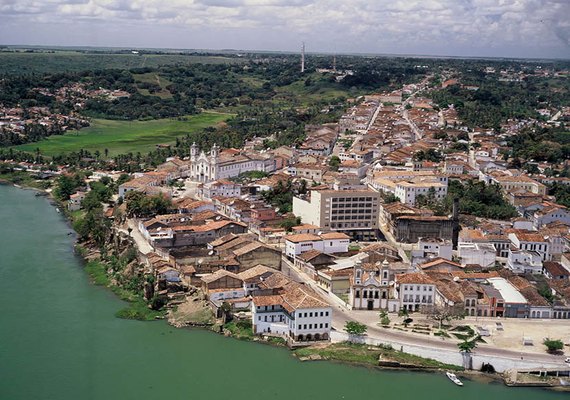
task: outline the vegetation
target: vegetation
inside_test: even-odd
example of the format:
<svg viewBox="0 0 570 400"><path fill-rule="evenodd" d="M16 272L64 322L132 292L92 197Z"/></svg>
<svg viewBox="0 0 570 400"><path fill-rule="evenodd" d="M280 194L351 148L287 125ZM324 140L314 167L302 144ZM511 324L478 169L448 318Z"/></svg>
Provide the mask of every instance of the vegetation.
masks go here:
<svg viewBox="0 0 570 400"><path fill-rule="evenodd" d="M427 318L437 322L440 330L441 330L444 322L448 322L454 320L462 319L465 317L465 313L461 305L451 306L439 306L436 305L432 306L427 306L423 308L423 312L426 314Z"/></svg>
<svg viewBox="0 0 570 400"><path fill-rule="evenodd" d="M518 160L546 161L552 163L559 163L570 158L570 133L564 126L556 127L545 127L533 126L522 130L519 134L508 138L507 142L511 150L507 155Z"/></svg>
<svg viewBox="0 0 570 400"><path fill-rule="evenodd" d="M66 153L77 152L82 149L107 155L105 157L128 153L147 152L153 150L156 144L174 144L177 138L219 123L229 118L230 114L206 112L198 115L183 117L176 119L162 119L146 121L118 121L94 119L89 127L78 131L71 131L64 135L52 136L41 142L21 145L14 148L21 151L34 152L38 148L40 153L46 156L55 156Z"/></svg>
<svg viewBox="0 0 570 400"><path fill-rule="evenodd" d="M232 335L234 337L239 339L250 340L254 337L251 321L247 320L241 320L239 321L232 321L227 323L223 326L224 330L229 331Z"/></svg>
<svg viewBox="0 0 570 400"><path fill-rule="evenodd" d="M385 311L381 311L379 315L380 319L380 324L385 327L390 325L390 319L387 312Z"/></svg>
<svg viewBox="0 0 570 400"><path fill-rule="evenodd" d="M344 330L350 335L355 335L360 336L365 334L367 330L367 326L363 324L353 321L348 321L345 323Z"/></svg>
<svg viewBox="0 0 570 400"><path fill-rule="evenodd" d="M138 218L151 217L156 215L165 214L172 208L172 202L167 198L161 194L152 196L149 196L137 191L132 191L125 194L126 208L126 212L129 217L136 217Z"/></svg>
<svg viewBox="0 0 570 400"><path fill-rule="evenodd" d="M436 215L446 215L452 212L453 199L459 198L459 207L461 213L473 215L479 217L495 219L509 219L518 215L515 208L506 201L501 190L500 186L494 184L486 185L484 182L469 180L463 183L457 180L449 180L448 193L444 200L438 201L435 196L435 192L433 188L429 190L427 195L419 195L416 200L417 206L432 209Z"/></svg>
<svg viewBox="0 0 570 400"><path fill-rule="evenodd" d="M386 361L393 361L425 368L440 368L450 370L463 370L460 367L442 363L432 359L424 358L395 350L390 345L378 346L374 346L345 342L332 344L325 347L319 346L301 348L293 351L295 355L300 358L309 357L313 355L318 355L324 359L329 360L373 366L378 366L380 357Z"/></svg>
<svg viewBox="0 0 570 400"><path fill-rule="evenodd" d="M477 347L478 343L479 336L471 340L466 339L461 342L457 344L458 348L463 352L470 353Z"/></svg>
<svg viewBox="0 0 570 400"><path fill-rule="evenodd" d="M564 348L564 344L562 340L551 339L549 338L545 338L543 342L543 344L547 347L547 351L550 353L557 353L563 349Z"/></svg>

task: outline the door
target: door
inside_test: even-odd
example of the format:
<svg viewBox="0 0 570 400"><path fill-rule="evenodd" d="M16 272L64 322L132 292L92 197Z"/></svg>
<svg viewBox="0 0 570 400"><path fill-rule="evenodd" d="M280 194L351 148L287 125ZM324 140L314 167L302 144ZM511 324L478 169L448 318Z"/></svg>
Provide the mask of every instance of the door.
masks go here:
<svg viewBox="0 0 570 400"><path fill-rule="evenodd" d="M367 305L367 309L369 310L373 310L374 308L374 301L372 300L368 300Z"/></svg>

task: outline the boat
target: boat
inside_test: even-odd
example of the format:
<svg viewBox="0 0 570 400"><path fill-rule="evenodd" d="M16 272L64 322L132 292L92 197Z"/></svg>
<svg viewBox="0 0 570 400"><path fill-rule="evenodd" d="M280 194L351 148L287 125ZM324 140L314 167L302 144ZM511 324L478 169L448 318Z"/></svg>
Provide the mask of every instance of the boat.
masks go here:
<svg viewBox="0 0 570 400"><path fill-rule="evenodd" d="M447 377L454 383L459 386L463 386L463 383L459 380L455 374L450 372L446 372Z"/></svg>

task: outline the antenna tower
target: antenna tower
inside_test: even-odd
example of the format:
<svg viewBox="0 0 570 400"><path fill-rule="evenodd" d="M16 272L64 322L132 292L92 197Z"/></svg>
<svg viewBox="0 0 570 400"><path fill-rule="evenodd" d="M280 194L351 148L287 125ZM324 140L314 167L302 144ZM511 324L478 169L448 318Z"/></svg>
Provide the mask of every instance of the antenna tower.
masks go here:
<svg viewBox="0 0 570 400"><path fill-rule="evenodd" d="M301 72L302 74L305 70L305 42L302 42L301 57Z"/></svg>

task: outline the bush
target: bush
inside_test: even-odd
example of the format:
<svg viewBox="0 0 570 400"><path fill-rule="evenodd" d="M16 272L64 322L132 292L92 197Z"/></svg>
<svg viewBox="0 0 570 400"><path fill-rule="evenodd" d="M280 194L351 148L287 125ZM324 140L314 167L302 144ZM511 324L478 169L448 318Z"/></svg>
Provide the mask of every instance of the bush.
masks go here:
<svg viewBox="0 0 570 400"><path fill-rule="evenodd" d="M554 340L547 338L543 341L543 344L547 347L547 351L550 353L556 353L563 349L564 345L562 341L560 340Z"/></svg>

